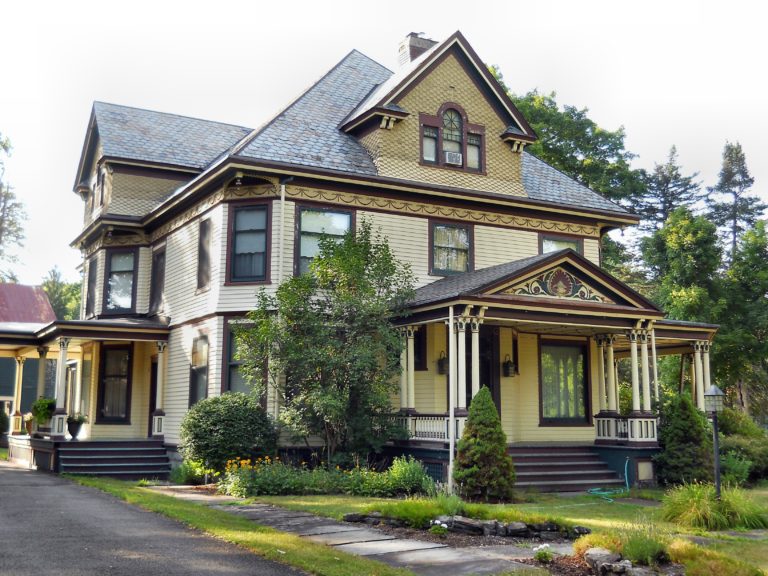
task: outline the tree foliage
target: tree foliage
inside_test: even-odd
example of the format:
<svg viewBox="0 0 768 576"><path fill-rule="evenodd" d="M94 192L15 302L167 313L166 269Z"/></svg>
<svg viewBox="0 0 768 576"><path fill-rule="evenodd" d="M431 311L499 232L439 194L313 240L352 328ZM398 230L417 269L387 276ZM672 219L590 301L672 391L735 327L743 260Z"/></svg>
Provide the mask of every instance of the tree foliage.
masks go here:
<svg viewBox="0 0 768 576"><path fill-rule="evenodd" d="M754 183L754 178L750 175L746 162L746 157L739 142L734 143L726 142L723 151L721 168L718 183L713 187L708 188L709 195L708 204L709 216L714 223L726 229L726 236L730 245L730 254L732 260L736 252L738 239L747 227L753 226L768 206L755 196L749 196L748 192Z"/></svg>
<svg viewBox="0 0 768 576"><path fill-rule="evenodd" d="M81 294L81 282L68 283L63 280L58 267L55 267L48 272L42 283L42 287L46 292L51 305L58 320L70 320L79 318Z"/></svg>
<svg viewBox="0 0 768 576"><path fill-rule="evenodd" d="M220 472L224 471L227 461L240 458L253 458L260 455L273 453L276 446L277 436L273 423L255 396L232 392L204 399L192 406L182 420L180 432L180 451L185 460L200 462L207 468Z"/></svg>
<svg viewBox="0 0 768 576"><path fill-rule="evenodd" d="M9 263L16 261L10 252L13 247L21 245L25 237L23 225L26 217L23 205L18 199L12 187L5 180L5 172L3 156L10 154L11 148L10 141L0 133L0 260ZM8 270L0 270L0 281L15 281L15 275Z"/></svg>
<svg viewBox="0 0 768 576"><path fill-rule="evenodd" d="M670 150L666 162L662 164L656 163L653 170L645 175L645 186L643 192L635 199L634 206L636 213L642 217L641 229L653 232L661 228L671 215L674 210L681 207L689 208L699 201L703 199L700 183L696 181L698 172L684 177L678 164L677 148L673 145Z"/></svg>
<svg viewBox="0 0 768 576"><path fill-rule="evenodd" d="M710 481L712 476L713 460L711 429L704 415L695 407L689 393L672 394L662 405L658 432L661 451L654 458L658 468L658 477L660 482L666 485L697 481Z"/></svg>
<svg viewBox="0 0 768 576"><path fill-rule="evenodd" d="M472 400L463 433L457 447L458 451L454 479L461 487L462 494L473 499L500 501L512 500L515 475L512 459L507 452L506 436L503 431L497 410L488 387L483 387Z"/></svg>
<svg viewBox="0 0 768 576"><path fill-rule="evenodd" d="M413 279L409 267L398 262L382 235L372 232L370 223L363 219L356 233L350 231L339 242L327 236L320 239L320 253L310 264L310 273L288 279L271 295L263 291L259 294L256 309L248 314L249 324L238 331L246 376L260 392L269 384L280 397L280 419L297 435L303 437L317 436L324 440L329 465L337 451L365 457L371 450L377 450L395 432L388 416L400 369L399 358L404 342L391 320L405 314L405 302L412 294Z"/></svg>

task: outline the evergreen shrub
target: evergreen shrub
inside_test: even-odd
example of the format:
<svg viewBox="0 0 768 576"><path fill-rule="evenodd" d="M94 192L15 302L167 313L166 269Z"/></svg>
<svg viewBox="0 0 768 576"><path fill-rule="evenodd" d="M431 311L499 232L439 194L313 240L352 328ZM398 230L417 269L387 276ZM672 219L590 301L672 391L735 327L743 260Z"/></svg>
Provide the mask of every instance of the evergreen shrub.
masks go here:
<svg viewBox="0 0 768 576"><path fill-rule="evenodd" d="M488 388L484 386L472 400L468 416L462 436L458 444L458 455L454 472L454 481L459 484L462 495L470 499L490 501L508 501L512 499L515 475L512 459L507 452L506 436L502 429L498 413Z"/></svg>
<svg viewBox="0 0 768 576"><path fill-rule="evenodd" d="M713 473L713 455L711 429L703 413L695 407L688 392L671 396L661 407L658 430L661 452L654 457L658 470L658 478L661 484L673 485L696 481L711 481Z"/></svg>
<svg viewBox="0 0 768 576"><path fill-rule="evenodd" d="M241 393L227 393L220 396L207 398L193 405L182 420L179 450L186 461L202 461L206 467L221 473L229 460L240 458L253 458L274 452L277 440L277 433L272 421L261 406L257 398Z"/></svg>

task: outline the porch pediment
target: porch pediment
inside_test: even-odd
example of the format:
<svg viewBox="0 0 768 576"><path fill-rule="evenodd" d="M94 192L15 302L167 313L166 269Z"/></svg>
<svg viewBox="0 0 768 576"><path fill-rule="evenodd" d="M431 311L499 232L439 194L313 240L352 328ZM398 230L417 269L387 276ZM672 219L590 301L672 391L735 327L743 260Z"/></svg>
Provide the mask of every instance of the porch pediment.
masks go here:
<svg viewBox="0 0 768 576"><path fill-rule="evenodd" d="M617 304L615 300L607 296L603 292L570 271L563 265L552 268L523 281L508 286L490 294L509 296L528 296L538 298L553 298L563 300L577 300L607 304Z"/></svg>

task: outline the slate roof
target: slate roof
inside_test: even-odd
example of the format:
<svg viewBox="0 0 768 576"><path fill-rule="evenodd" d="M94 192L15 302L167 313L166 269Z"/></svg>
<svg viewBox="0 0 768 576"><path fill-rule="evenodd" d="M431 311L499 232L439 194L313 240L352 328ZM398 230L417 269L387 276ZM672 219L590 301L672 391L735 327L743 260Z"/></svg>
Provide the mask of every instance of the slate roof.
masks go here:
<svg viewBox="0 0 768 576"><path fill-rule="evenodd" d="M409 302L409 306L414 307L453 298L457 298L462 295L476 294L485 286L491 285L528 267L536 264L544 260L555 258L573 250L565 249L560 251L542 254L461 274L450 275L417 289L414 296Z"/></svg>
<svg viewBox="0 0 768 576"><path fill-rule="evenodd" d="M339 124L374 88L392 75L391 71L354 49L329 72L268 124L256 132L243 147L239 147L237 155L255 159L276 161L367 175L376 175L376 168L364 147L353 137L339 130Z"/></svg>
<svg viewBox="0 0 768 576"><path fill-rule="evenodd" d="M5 283L1 283L0 288L0 323L16 324L20 323L47 324L56 320L55 314L51 306L46 292L39 286L33 286Z"/></svg>
<svg viewBox="0 0 768 576"><path fill-rule="evenodd" d="M203 169L250 132L249 128L165 113L100 102L95 102L93 107L104 155L128 159L153 162L197 169Z"/></svg>

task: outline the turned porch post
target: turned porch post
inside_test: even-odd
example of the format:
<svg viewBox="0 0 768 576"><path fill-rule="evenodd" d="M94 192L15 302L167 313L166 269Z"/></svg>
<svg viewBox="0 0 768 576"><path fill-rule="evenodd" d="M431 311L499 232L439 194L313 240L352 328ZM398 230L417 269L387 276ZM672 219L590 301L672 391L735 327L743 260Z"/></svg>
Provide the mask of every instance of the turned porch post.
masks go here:
<svg viewBox="0 0 768 576"><path fill-rule="evenodd" d="M49 348L44 346L42 346L37 348L38 356L39 360L38 363L37 390L36 399L40 398L45 396L45 387L46 367L47 361L46 359Z"/></svg>
<svg viewBox="0 0 768 576"><path fill-rule="evenodd" d="M652 364L653 375L654 389L654 396L658 404L659 398L658 366L657 353L656 340L655 333L655 329L651 329L651 335Z"/></svg>
<svg viewBox="0 0 768 576"><path fill-rule="evenodd" d="M463 316L456 319L457 331L457 372L458 388L456 406L458 412L466 412L466 345L466 330L467 320Z"/></svg>
<svg viewBox="0 0 768 576"><path fill-rule="evenodd" d="M474 398L480 389L480 364L479 341L480 320L476 318L473 318L470 323L471 327L471 353L472 373L471 390L472 398Z"/></svg>
<svg viewBox="0 0 768 576"><path fill-rule="evenodd" d="M152 436L155 438L163 438L164 432L164 397L166 361L166 353L167 343L163 341L156 341L157 353L157 364L156 387L155 409L152 416Z"/></svg>
<svg viewBox="0 0 768 576"><path fill-rule="evenodd" d="M15 379L14 392L14 401L13 399L14 410L11 416L11 435L18 435L22 434L23 426L23 419L21 411L22 386L23 378L23 369L25 358L16 356L16 363Z"/></svg>
<svg viewBox="0 0 768 576"><path fill-rule="evenodd" d="M651 412L650 382L649 380L650 374L649 358L648 349L648 332L645 330L641 330L639 334L641 357L641 371L642 393L642 408L644 412Z"/></svg>
<svg viewBox="0 0 768 576"><path fill-rule="evenodd" d="M606 388L605 353L605 340L601 337L596 337L596 343L598 351L598 384L599 406L599 410L601 413L605 411L607 407L606 400Z"/></svg>
<svg viewBox="0 0 768 576"><path fill-rule="evenodd" d="M610 335L605 338L606 351L607 355L606 361L607 387L607 406L609 412L617 412L617 403L616 384L614 364L614 349L613 344L616 336Z"/></svg>
<svg viewBox="0 0 768 576"><path fill-rule="evenodd" d="M67 414L65 407L66 384L67 368L67 357L68 347L70 340L69 338L59 338L59 354L57 363L55 393L56 406L51 423L51 438L63 438L65 434Z"/></svg>
<svg viewBox="0 0 768 576"><path fill-rule="evenodd" d="M703 343L699 341L694 343L694 368L695 380L696 404L698 409L704 411L705 407L704 402L704 381L702 361L702 353Z"/></svg>
<svg viewBox="0 0 768 576"><path fill-rule="evenodd" d="M400 360L400 366L401 370L400 377L400 411L406 411L408 399L407 376L407 344L404 343L401 351ZM401 330L401 334L405 336L404 330Z"/></svg>
<svg viewBox="0 0 768 576"><path fill-rule="evenodd" d="M406 328L407 348L407 395L408 403L407 407L410 411L415 409L415 353L414 340L416 327L410 326Z"/></svg>

